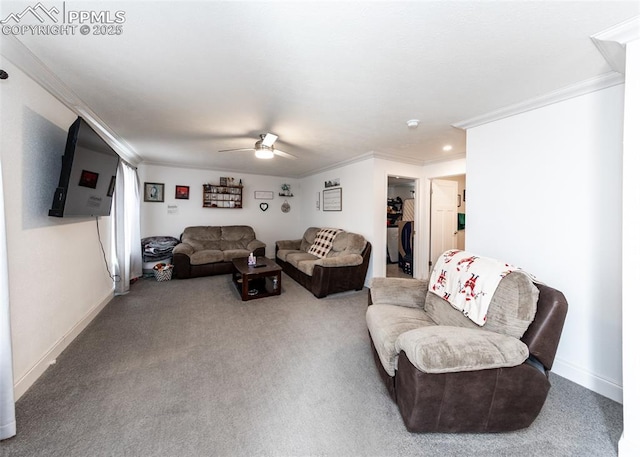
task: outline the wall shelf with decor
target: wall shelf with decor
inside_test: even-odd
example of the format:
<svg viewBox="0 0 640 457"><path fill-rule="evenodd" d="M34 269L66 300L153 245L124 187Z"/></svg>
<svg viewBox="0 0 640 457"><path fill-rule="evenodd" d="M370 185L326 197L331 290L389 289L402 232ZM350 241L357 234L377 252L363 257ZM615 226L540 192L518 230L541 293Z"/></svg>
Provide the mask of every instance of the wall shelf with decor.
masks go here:
<svg viewBox="0 0 640 457"><path fill-rule="evenodd" d="M223 208L240 209L242 208L243 196L242 197L243 186L233 186L229 185L223 186L219 185L203 184L203 207L208 208Z"/></svg>

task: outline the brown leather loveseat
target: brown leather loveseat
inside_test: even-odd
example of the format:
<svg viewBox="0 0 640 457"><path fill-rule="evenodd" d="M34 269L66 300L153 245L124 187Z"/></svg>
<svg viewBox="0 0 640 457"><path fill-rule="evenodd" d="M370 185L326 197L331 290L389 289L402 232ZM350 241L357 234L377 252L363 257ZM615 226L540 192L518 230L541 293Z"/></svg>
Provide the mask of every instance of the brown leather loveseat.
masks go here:
<svg viewBox="0 0 640 457"><path fill-rule="evenodd" d="M309 227L300 239L276 241L276 261L282 268L285 273L309 290L318 298L322 298L330 294L352 290L361 290L364 285L369 263L371 251L371 245L362 235L337 229ZM337 232L332 242L326 246L327 252L320 254L312 249L321 236L323 231L333 231Z"/></svg>
<svg viewBox="0 0 640 457"><path fill-rule="evenodd" d="M234 269L231 260L235 258L248 257L251 252L256 256L265 256L265 243L256 239L255 231L249 226L193 226L185 228L180 238L180 243L173 248L174 277L179 279L232 273Z"/></svg>
<svg viewBox="0 0 640 457"><path fill-rule="evenodd" d="M567 312L567 303L562 293L548 286L532 282L528 275L514 270L501 279L490 303L484 326L479 326L441 297L432 292L434 285L417 279L376 278L372 280L366 317L375 363L390 395L396 402L407 429L413 432L504 432L528 427L538 415L546 399L550 386L548 375L553 363Z"/></svg>

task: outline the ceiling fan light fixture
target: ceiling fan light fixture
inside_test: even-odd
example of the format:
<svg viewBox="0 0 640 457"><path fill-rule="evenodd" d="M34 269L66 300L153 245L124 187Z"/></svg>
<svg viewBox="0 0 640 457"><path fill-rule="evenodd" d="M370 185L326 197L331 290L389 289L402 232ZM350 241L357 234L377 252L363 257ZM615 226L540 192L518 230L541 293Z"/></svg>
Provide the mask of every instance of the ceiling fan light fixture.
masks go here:
<svg viewBox="0 0 640 457"><path fill-rule="evenodd" d="M255 151L255 157L259 159L272 159L274 156L273 150L270 148L266 147L262 147L260 148L256 148Z"/></svg>

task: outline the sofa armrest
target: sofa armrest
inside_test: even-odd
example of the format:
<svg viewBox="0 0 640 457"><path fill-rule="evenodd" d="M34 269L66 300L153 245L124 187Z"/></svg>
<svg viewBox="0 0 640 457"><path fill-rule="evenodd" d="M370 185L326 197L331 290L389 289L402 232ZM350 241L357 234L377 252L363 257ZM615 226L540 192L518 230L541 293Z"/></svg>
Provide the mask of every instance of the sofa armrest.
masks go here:
<svg viewBox="0 0 640 457"><path fill-rule="evenodd" d="M252 252L257 250L260 248L266 248L266 244L263 242L259 240L253 240L247 244L247 249Z"/></svg>
<svg viewBox="0 0 640 457"><path fill-rule="evenodd" d="M301 246L302 242L302 239L299 239L295 240L282 240L276 241L276 251L280 249L291 250L299 250Z"/></svg>
<svg viewBox="0 0 640 457"><path fill-rule="evenodd" d="M183 254L187 256L189 256L195 252L195 250L190 244L182 242L176 245L173 250L173 255L179 254Z"/></svg>
<svg viewBox="0 0 640 457"><path fill-rule="evenodd" d="M525 343L514 337L481 329L477 329L435 325L422 327L402 333L395 342L397 353L404 351L411 363L419 370L426 373L444 373L482 370L517 366L523 363L529 357L529 351Z"/></svg>
<svg viewBox="0 0 640 457"><path fill-rule="evenodd" d="M372 279L370 290L370 298L372 304L382 304L418 308L424 308L426 298L428 290L428 282L423 280L404 278L391 278L377 277Z"/></svg>
<svg viewBox="0 0 640 457"><path fill-rule="evenodd" d="M334 257L329 257L316 261L316 265L319 265L325 267L342 267L362 265L363 260L362 256L358 254L347 254L343 255Z"/></svg>

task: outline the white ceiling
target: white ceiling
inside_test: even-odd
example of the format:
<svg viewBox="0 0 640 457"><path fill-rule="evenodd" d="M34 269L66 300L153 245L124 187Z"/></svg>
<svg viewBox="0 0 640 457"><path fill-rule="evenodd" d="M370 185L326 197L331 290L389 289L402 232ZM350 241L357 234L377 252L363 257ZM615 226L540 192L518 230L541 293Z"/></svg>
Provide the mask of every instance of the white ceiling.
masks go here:
<svg viewBox="0 0 640 457"><path fill-rule="evenodd" d="M147 2L101 2L66 2L67 9L125 11L126 19L120 36L20 36L19 40L145 162L294 177L300 176L373 152L419 163L459 156L465 152L465 132L451 125L612 71L589 37L640 13L639 2L554 1L472 2L442 1L416 2ZM219 153L220 149L251 148L261 132L280 135L276 147L299 157L298 161L277 157L269 161L255 159L251 152ZM25 3L2 2L2 16L23 10ZM408 130L406 120L421 119L418 129ZM454 147L449 153L441 149L446 143Z"/></svg>

